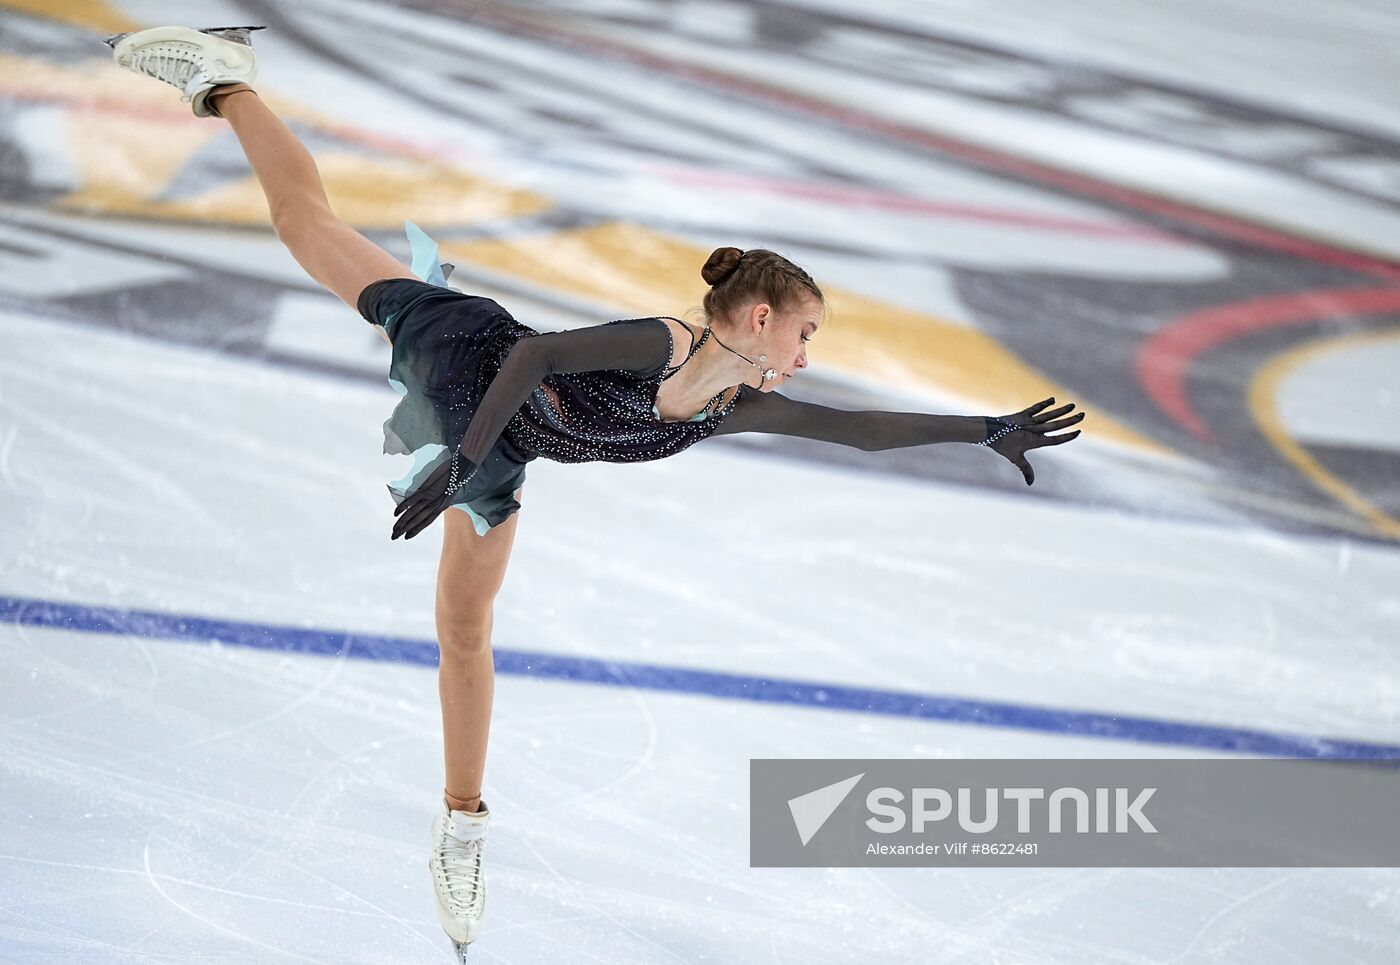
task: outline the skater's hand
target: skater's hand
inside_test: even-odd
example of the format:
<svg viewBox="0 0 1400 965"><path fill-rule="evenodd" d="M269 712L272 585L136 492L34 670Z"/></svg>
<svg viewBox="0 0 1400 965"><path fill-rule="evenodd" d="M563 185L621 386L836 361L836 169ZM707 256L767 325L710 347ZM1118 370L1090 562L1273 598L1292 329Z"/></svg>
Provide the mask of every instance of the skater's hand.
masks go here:
<svg viewBox="0 0 1400 965"><path fill-rule="evenodd" d="M1053 397L1016 413L987 420L989 437L1001 433L1007 426L1014 427L987 445L1019 468L1028 486L1034 483L1034 471L1024 455L1028 450L1045 446L1058 445L1072 440L1080 434L1080 430L1053 436L1047 433L1074 425L1084 418L1084 411L1061 419L1076 406L1073 402L1049 412L1042 411L1055 402Z"/></svg>
<svg viewBox="0 0 1400 965"><path fill-rule="evenodd" d="M398 518L393 528L391 539L403 538L410 539L423 530L449 506L455 493L467 482L477 467L457 450L427 477L422 484L396 507L395 514Z"/></svg>

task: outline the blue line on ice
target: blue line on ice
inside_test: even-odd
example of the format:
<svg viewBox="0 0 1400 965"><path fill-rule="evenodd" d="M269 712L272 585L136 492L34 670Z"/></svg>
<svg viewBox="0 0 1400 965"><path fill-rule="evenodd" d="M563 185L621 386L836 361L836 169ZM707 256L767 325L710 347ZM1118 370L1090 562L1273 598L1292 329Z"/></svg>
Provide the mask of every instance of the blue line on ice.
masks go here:
<svg viewBox="0 0 1400 965"><path fill-rule="evenodd" d="M1400 759L1400 746L1158 719L867 688L498 648L493 652L497 673L845 711L1234 752L1247 755L1349 760ZM439 650L433 641L301 628L15 597L0 596L0 623L148 638L220 643L224 645L437 667Z"/></svg>

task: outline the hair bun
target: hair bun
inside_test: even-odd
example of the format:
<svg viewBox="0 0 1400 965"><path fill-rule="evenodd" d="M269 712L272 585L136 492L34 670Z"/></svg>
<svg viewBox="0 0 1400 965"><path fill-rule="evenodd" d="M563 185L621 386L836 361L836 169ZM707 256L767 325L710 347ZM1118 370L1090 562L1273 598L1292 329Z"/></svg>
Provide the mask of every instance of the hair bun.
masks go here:
<svg viewBox="0 0 1400 965"><path fill-rule="evenodd" d="M738 267L744 252L736 247L723 247L714 250L701 270L702 279L712 287L720 284L734 273Z"/></svg>

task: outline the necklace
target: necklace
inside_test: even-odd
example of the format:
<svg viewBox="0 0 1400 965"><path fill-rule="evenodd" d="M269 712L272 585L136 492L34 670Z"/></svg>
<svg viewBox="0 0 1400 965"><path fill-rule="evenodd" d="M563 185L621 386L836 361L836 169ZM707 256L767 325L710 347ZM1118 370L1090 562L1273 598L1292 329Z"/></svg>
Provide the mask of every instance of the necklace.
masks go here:
<svg viewBox="0 0 1400 965"><path fill-rule="evenodd" d="M724 348L760 370L763 381L771 381L777 378L777 371L771 367L765 370L757 363L727 346L715 335L715 341ZM766 361L766 355L760 353L759 362ZM706 334L712 334L710 327L707 325L705 329Z"/></svg>

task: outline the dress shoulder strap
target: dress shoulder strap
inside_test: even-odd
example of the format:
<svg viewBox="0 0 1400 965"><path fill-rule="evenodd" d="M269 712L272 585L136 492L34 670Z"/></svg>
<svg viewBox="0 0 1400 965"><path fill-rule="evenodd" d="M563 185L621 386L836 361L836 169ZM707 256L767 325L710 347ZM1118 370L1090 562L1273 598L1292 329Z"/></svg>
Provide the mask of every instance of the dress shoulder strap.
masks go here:
<svg viewBox="0 0 1400 965"><path fill-rule="evenodd" d="M683 325L691 337L691 345L683 361L673 367L667 366L666 378L678 371L694 354L709 335L708 325L698 340L690 326L683 321L670 316L656 316L660 318L673 320Z"/></svg>
<svg viewBox="0 0 1400 965"><path fill-rule="evenodd" d="M672 370L677 369L687 361L695 351L698 346L698 342L692 329L683 321L670 316L659 316L659 318L676 321L684 327L691 338L691 344L684 359L676 366Z"/></svg>

